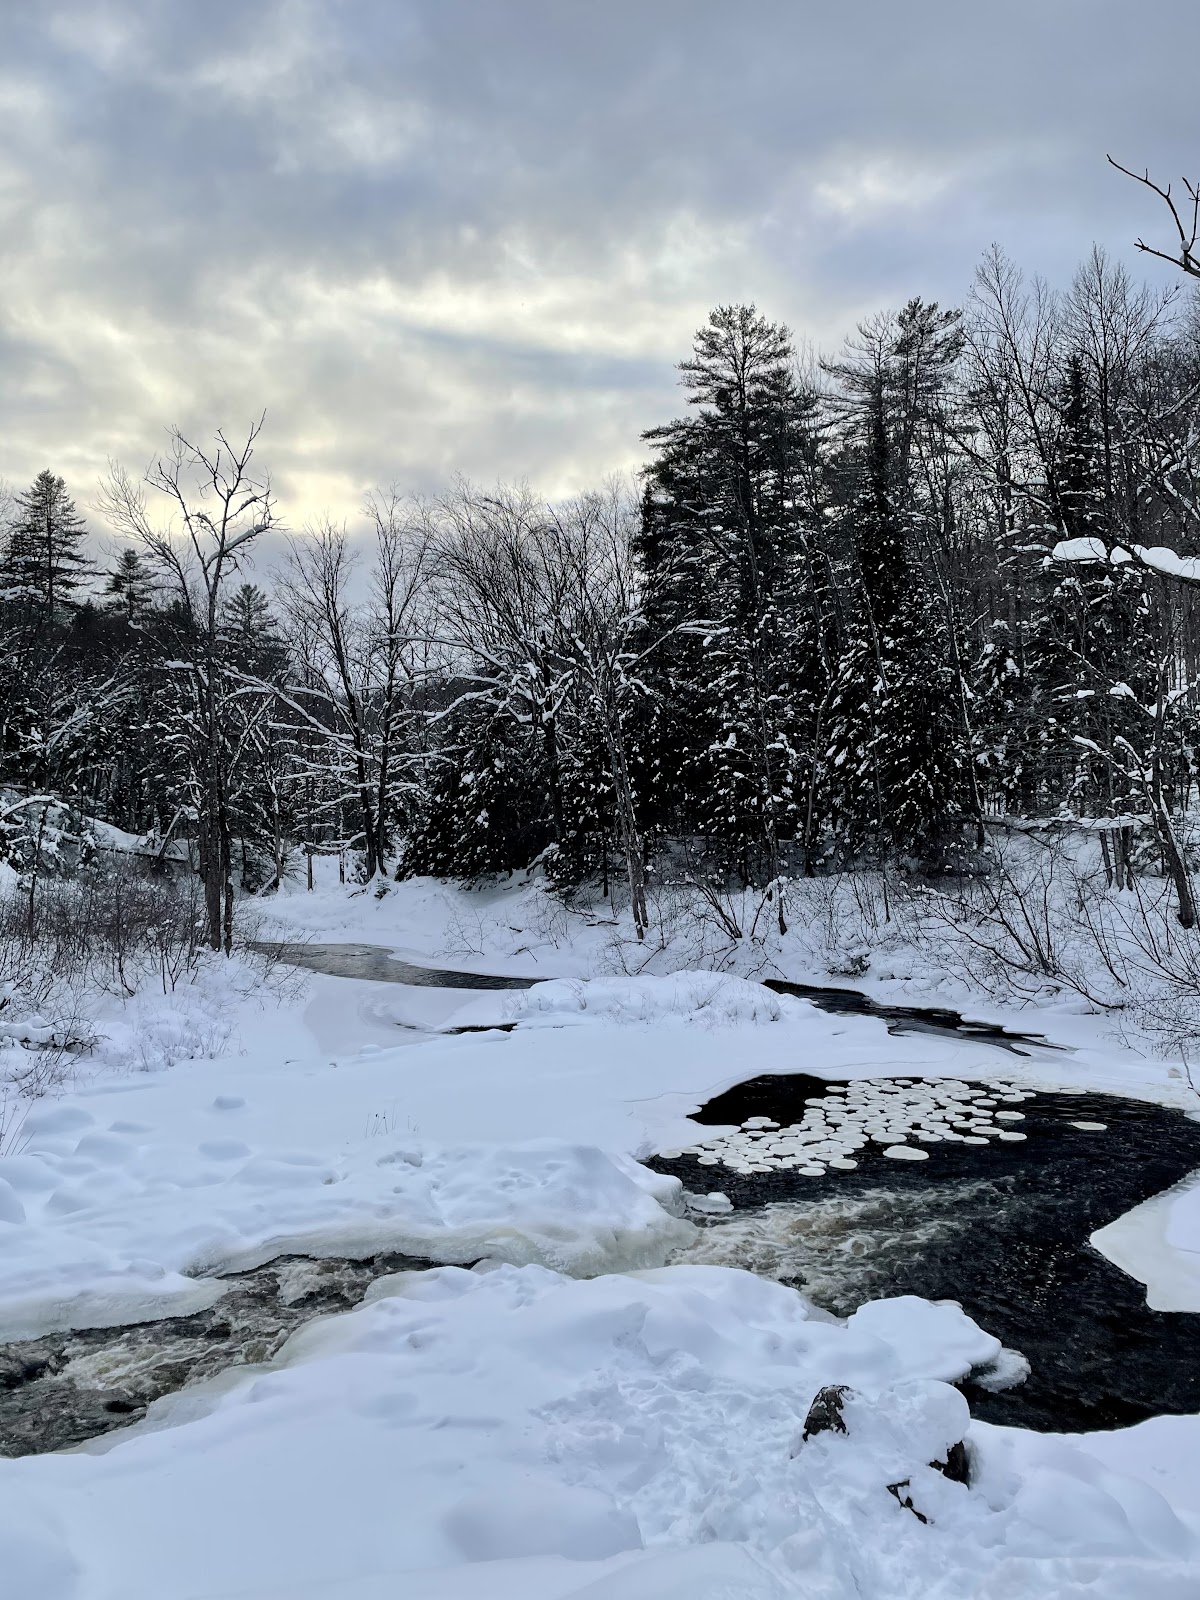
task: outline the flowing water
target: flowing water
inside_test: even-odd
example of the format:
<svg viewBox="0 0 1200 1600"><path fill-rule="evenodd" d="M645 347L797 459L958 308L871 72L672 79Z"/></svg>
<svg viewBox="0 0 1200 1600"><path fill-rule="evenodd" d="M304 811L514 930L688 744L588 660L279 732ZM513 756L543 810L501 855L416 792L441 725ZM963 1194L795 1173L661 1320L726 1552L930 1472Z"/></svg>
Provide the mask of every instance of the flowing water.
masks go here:
<svg viewBox="0 0 1200 1600"><path fill-rule="evenodd" d="M867 1299L903 1294L958 1301L980 1325L1030 1362L1028 1381L1000 1392L967 1386L974 1413L988 1420L1047 1430L1082 1430L1123 1426L1156 1414L1200 1412L1200 1315L1149 1311L1143 1286L1116 1268L1088 1243L1091 1233L1200 1168L1200 1123L1168 1108L1111 1095L1040 1093L1021 1102L1022 1142L937 1143L927 1147L927 1160L891 1160L873 1143L857 1154L855 1168L810 1176L788 1169L743 1173L689 1156L649 1164L680 1177L691 1193L724 1192L734 1211L703 1219L703 1233L678 1259L741 1266L796 1286L825 1311L844 1317ZM757 1077L710 1101L694 1120L712 1128L763 1116L785 1125L801 1119L808 1099L826 1096L827 1081L799 1075Z"/></svg>
<svg viewBox="0 0 1200 1600"><path fill-rule="evenodd" d="M71 1330L0 1346L0 1456L19 1456L67 1448L142 1419L153 1401L231 1368L271 1361L291 1333L314 1317L347 1310L360 1303L376 1279L396 1272L428 1269L433 1262L392 1253L358 1261L285 1256L252 1271L227 1276L227 1292L211 1307L195 1314L114 1328Z"/></svg>
<svg viewBox="0 0 1200 1600"><path fill-rule="evenodd" d="M460 990L523 990L532 987L540 979L476 973L420 965L402 960L385 947L366 944L338 943L286 943L259 941L251 946L283 962L326 975L364 980Z"/></svg>

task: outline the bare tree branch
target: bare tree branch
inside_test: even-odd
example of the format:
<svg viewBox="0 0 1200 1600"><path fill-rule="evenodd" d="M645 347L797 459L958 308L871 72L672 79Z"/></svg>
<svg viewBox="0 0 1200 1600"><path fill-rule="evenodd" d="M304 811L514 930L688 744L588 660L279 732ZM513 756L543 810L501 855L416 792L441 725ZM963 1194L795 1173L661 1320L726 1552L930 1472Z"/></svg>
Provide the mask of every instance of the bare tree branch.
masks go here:
<svg viewBox="0 0 1200 1600"><path fill-rule="evenodd" d="M1200 278L1200 258L1197 254L1197 242L1200 237L1200 183L1183 178L1182 182L1190 205L1190 220L1181 214L1173 195L1171 185L1161 186L1151 178L1148 169L1140 174L1124 166L1109 155L1105 158L1116 170L1138 182L1158 196L1168 208L1179 242L1179 255L1150 246L1139 237L1134 246L1141 252L1155 256L1176 266L1189 276Z"/></svg>

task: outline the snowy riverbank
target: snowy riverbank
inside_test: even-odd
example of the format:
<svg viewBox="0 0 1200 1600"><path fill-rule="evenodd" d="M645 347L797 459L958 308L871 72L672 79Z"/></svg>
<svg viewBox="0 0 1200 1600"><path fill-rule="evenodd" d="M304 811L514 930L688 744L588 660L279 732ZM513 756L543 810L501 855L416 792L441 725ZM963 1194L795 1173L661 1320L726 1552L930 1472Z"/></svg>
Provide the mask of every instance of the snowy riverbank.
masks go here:
<svg viewBox="0 0 1200 1600"><path fill-rule="evenodd" d="M7 1339L68 1322L113 1323L209 1303L221 1288L210 1275L285 1251L350 1255L390 1249L489 1266L384 1279L367 1306L300 1331L270 1371L241 1371L159 1403L147 1422L74 1454L0 1462L0 1556L21 1600L376 1600L399 1589L419 1600L706 1597L1101 1596L1191 1598L1200 1569L1195 1481L1200 1419L1170 1418L1076 1441L968 1423L962 1398L945 1385L994 1353L996 1341L954 1308L917 1301L874 1302L842 1325L810 1311L794 1291L728 1268L661 1266L690 1230L676 1185L637 1160L695 1141L690 1111L754 1074L801 1072L847 1080L892 1074L1099 1088L1187 1107L1188 1089L1166 1061L1138 1057L1083 1016L1021 1013L1071 1050L1018 1058L967 1039L890 1035L878 1020L829 1015L731 976L598 976L611 930L533 926L555 913L529 896L473 897L414 883L377 900L334 889L280 903L280 930L385 945L413 958L574 980L529 994L469 995L313 975L287 1000L229 993L230 1052L131 1074L109 1065L30 1114L23 1148L0 1161L0 1323ZM799 1440L809 1401L827 1383L848 1383L871 1399L845 1435ZM965 1432L973 1465L970 1489L929 1468ZM1179 1263L1198 1241L1179 1224L1156 1259ZM517 1020L517 1029L438 1037L429 1029ZM907 1479L924 1524L887 1487Z"/></svg>

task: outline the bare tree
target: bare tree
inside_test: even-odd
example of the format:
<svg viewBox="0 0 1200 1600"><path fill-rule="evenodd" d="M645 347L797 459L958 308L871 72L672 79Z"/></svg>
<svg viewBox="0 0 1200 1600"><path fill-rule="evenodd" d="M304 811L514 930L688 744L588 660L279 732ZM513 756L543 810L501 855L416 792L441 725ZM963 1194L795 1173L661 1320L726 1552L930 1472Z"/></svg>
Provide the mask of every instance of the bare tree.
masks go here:
<svg viewBox="0 0 1200 1600"><path fill-rule="evenodd" d="M294 690L293 705L324 734L333 750L332 772L335 776L348 769L359 809L361 833L368 880L378 874L381 862L380 838L364 699L361 622L351 604L349 592L356 556L349 544L345 526L325 521L290 541L288 574L280 586L284 606L308 647L304 652L305 681Z"/></svg>
<svg viewBox="0 0 1200 1600"><path fill-rule="evenodd" d="M560 845L564 837L559 721L567 680L553 640L569 579L553 541L545 540L546 508L523 486L486 493L463 481L437 505L436 560L440 642L457 655L467 687L460 699L486 700L515 722L528 727L541 747L554 840Z"/></svg>
<svg viewBox="0 0 1200 1600"><path fill-rule="evenodd" d="M1134 245L1140 251L1171 263L1190 276L1200 278L1200 254L1197 249L1200 232L1200 183L1185 178L1181 180L1187 197L1181 209L1172 193L1172 185L1161 186L1149 176L1148 169L1139 174L1125 167L1110 155L1105 159L1117 170L1149 189L1161 199L1168 209L1177 237L1179 254L1147 245L1139 236Z"/></svg>
<svg viewBox="0 0 1200 1600"><path fill-rule="evenodd" d="M328 775L336 779L331 801L338 808L347 789L358 809L367 880L388 872L404 724L411 719L415 684L420 676L416 616L424 601L429 538L427 522L393 491L369 497L366 509L375 527L374 561L367 593L357 602L352 591L364 549L354 547L344 526L325 521L290 541L288 570L279 588L299 649L304 678L288 695L292 709L321 737L329 756Z"/></svg>
<svg viewBox="0 0 1200 1600"><path fill-rule="evenodd" d="M196 445L177 429L171 429L169 449L138 482L114 462L100 492L100 507L114 528L141 544L157 567L180 614L179 659L169 664L178 675L181 709L177 732L185 749L198 837L207 941L214 950L231 951L233 915L231 797L238 766L249 746L245 719L235 714L235 701L255 691L230 673L222 637L222 603L229 578L239 572L257 538L279 524L269 477L254 467L253 458L264 419L260 418L239 444L219 430L211 446ZM158 522L147 504L147 487L167 505L167 522Z"/></svg>
<svg viewBox="0 0 1200 1600"><path fill-rule="evenodd" d="M432 526L424 506L403 500L394 488L369 495L364 508L374 525L375 555L367 613L372 707L375 727L376 765L376 809L381 860L387 860L392 848L392 828L402 787L409 782L401 773L403 759L414 754L408 734L421 726L414 714L415 696L428 671L427 617Z"/></svg>
<svg viewBox="0 0 1200 1600"><path fill-rule="evenodd" d="M644 848L630 769L628 722L633 703L650 692L639 676L639 667L658 642L640 639L639 576L630 545L636 509L619 484L613 481L603 492L582 496L561 509L548 512L542 536L551 557L544 564L563 575L552 641L561 673L583 716L599 731L609 769L625 861L635 933L643 941L648 925Z"/></svg>

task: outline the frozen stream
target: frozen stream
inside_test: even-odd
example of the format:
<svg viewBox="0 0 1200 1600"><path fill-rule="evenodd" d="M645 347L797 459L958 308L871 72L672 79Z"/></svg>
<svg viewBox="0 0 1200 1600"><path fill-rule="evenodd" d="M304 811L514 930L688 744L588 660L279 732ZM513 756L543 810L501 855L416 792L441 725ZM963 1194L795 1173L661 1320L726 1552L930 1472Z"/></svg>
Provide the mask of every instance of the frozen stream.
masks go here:
<svg viewBox="0 0 1200 1600"><path fill-rule="evenodd" d="M651 1163L680 1177L691 1192L725 1191L734 1203L732 1217L711 1219L687 1259L742 1267L795 1284L830 1313L845 1316L866 1300L904 1293L954 1300L1031 1364L1029 1379L1013 1387L971 1393L973 1409L987 1419L1052 1430L1110 1428L1166 1412L1200 1411L1200 1316L1149 1311L1143 1287L1105 1259L1088 1243L1091 1233L1200 1168L1200 1125L1177 1111L1112 1095L1040 1094L1021 1104L1020 1119L1004 1125L1024 1136L927 1145L925 1161L889 1160L873 1145L849 1168L812 1176L789 1171L745 1175L687 1157ZM1019 1055L1048 1045L1042 1037L971 1020L949 1009L885 1004L853 989L768 980L767 986L834 1014L876 1017L893 1032L965 1037ZM380 946L308 945L277 947L283 958L328 974L461 988L525 988L537 980L436 969L402 961ZM755 1115L786 1124L802 1117L805 1100L826 1095L826 1080L789 1076L754 1079L711 1101L697 1117L702 1124L736 1125ZM1103 1131L1077 1128L1076 1122L1103 1124Z"/></svg>

